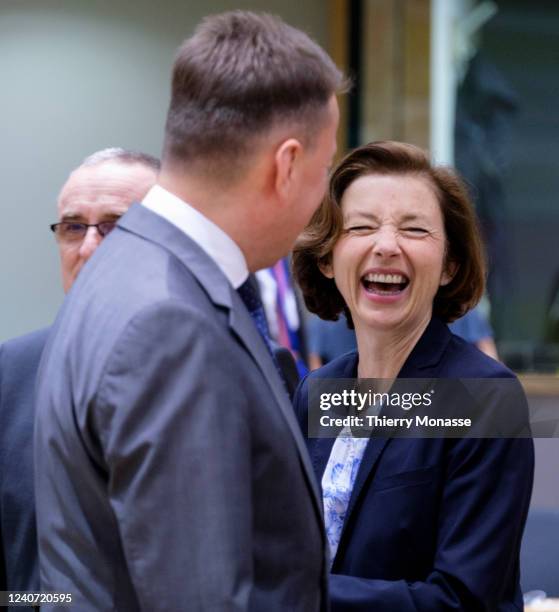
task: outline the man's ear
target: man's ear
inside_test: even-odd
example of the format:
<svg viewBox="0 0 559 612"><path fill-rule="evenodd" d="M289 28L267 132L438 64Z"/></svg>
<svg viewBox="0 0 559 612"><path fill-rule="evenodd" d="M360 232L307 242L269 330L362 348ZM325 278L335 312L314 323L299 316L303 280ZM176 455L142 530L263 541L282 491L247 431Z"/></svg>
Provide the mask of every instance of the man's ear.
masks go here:
<svg viewBox="0 0 559 612"><path fill-rule="evenodd" d="M334 275L331 257L331 255L328 260L329 261L318 263L318 267L322 274L326 277L330 279L334 279Z"/></svg>
<svg viewBox="0 0 559 612"><path fill-rule="evenodd" d="M445 286L449 284L452 280L458 271L459 267L457 263L453 261L447 260L445 266L441 275L440 286Z"/></svg>
<svg viewBox="0 0 559 612"><path fill-rule="evenodd" d="M296 138L289 138L281 143L278 147L275 154L276 176L275 186L278 194L284 199L288 197L294 185L297 167L297 163L303 152L303 146Z"/></svg>

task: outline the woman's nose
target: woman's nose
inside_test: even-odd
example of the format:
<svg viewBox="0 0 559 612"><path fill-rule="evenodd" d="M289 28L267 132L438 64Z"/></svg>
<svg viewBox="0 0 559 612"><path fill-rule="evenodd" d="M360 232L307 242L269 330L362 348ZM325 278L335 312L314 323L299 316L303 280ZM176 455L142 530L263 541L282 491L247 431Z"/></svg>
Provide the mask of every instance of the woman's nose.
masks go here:
<svg viewBox="0 0 559 612"><path fill-rule="evenodd" d="M380 256L387 257L393 256L400 253L400 248L396 231L390 228L382 228L373 234L373 242L374 240L373 249L374 253Z"/></svg>

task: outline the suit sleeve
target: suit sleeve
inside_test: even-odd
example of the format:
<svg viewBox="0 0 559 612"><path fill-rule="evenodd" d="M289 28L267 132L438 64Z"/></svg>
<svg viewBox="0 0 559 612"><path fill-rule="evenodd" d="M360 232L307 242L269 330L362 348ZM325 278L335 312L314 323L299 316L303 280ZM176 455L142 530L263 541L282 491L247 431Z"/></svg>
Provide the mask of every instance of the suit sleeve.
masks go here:
<svg viewBox="0 0 559 612"><path fill-rule="evenodd" d="M370 610L377 612L410 612L485 611L496 610L503 593L506 578L516 571L515 563L517 559L531 494L534 462L533 440L525 439L465 439L457 441L451 450L446 471L447 479L441 499L439 529L433 568L424 582L373 580L333 574L330 578L330 589L332 612L364 612Z"/></svg>
<svg viewBox="0 0 559 612"><path fill-rule="evenodd" d="M95 408L94 426L99 433L109 473L109 496L116 518L129 571L142 609L190 609L234 612L247 609L253 578L252 556L251 435L247 401L242 389L247 382L247 368L242 365L238 352L232 355L231 338L209 318L183 305L166 303L143 313L131 322L117 343L103 378L98 404Z"/></svg>

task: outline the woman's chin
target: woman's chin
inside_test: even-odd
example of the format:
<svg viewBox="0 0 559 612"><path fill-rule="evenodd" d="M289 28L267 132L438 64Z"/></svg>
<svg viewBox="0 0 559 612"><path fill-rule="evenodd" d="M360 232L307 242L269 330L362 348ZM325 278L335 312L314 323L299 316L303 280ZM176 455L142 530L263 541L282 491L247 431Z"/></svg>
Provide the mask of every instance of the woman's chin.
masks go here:
<svg viewBox="0 0 559 612"><path fill-rule="evenodd" d="M358 335L360 331L366 332L366 330L385 333L392 331L397 332L405 323L405 317L403 313L392 312L371 312L352 315Z"/></svg>
<svg viewBox="0 0 559 612"><path fill-rule="evenodd" d="M401 324L406 317L406 305L408 293L407 286L403 291L388 293L374 292L368 291L361 287L359 293L355 306L356 306L351 313L354 322L360 321L363 327L374 329L380 331L386 331L393 327L396 328Z"/></svg>

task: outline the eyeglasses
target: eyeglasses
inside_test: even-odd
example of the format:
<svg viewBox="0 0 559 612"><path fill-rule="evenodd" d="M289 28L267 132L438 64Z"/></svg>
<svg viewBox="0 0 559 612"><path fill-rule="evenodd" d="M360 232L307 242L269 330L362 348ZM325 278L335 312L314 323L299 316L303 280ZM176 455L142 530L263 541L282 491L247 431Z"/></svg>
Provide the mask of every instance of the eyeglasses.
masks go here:
<svg viewBox="0 0 559 612"><path fill-rule="evenodd" d="M108 221L95 224L90 224L75 222L61 222L50 225L51 232L54 232L58 241L67 243L76 242L83 240L89 228L94 226L102 238L110 233L114 228L116 226L117 220L113 221Z"/></svg>

